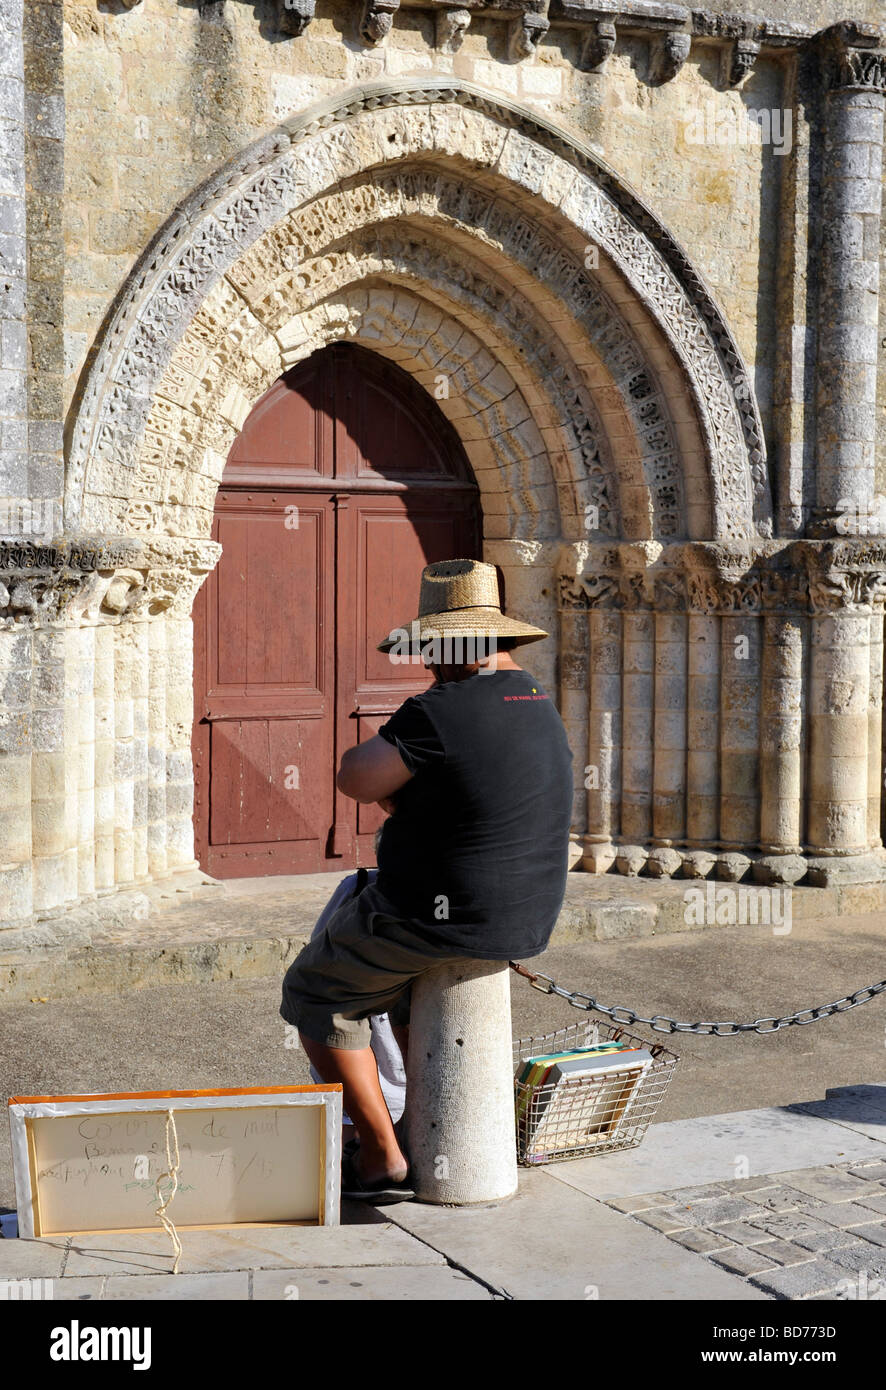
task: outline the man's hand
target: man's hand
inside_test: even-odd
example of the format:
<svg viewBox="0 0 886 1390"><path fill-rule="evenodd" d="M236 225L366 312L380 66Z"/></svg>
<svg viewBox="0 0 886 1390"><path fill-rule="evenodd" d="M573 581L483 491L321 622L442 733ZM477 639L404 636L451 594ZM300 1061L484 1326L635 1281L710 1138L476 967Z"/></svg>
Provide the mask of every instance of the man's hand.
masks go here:
<svg viewBox="0 0 886 1390"><path fill-rule="evenodd" d="M412 774L403 762L397 749L377 734L368 740L346 751L342 758L337 778L337 786L342 793L362 803L376 802L389 797L409 780Z"/></svg>

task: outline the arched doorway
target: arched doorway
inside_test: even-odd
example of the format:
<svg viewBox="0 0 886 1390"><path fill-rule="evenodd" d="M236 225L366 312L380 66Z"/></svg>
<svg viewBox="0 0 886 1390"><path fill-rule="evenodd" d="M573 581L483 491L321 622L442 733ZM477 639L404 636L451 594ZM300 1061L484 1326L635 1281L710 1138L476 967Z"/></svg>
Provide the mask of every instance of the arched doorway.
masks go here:
<svg viewBox="0 0 886 1390"><path fill-rule="evenodd" d="M343 749L371 736L404 699L429 684L422 666L392 663L374 649L384 633L413 617L422 565L457 555L480 558L479 492L457 435L427 392L393 363L364 348L339 343L315 353L276 381L255 406L231 450L216 499L212 537L223 545L222 557L196 599L194 610L195 690L195 851L203 869L219 878L324 871L374 863L373 836L383 817L377 806L358 806L335 789L335 773Z"/></svg>

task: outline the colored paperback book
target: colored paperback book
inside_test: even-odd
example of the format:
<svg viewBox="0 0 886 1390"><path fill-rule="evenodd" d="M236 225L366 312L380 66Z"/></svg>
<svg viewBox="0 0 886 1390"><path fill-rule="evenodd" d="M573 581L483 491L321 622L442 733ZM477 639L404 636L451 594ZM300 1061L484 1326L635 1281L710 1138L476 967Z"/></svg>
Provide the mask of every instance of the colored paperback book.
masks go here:
<svg viewBox="0 0 886 1390"><path fill-rule="evenodd" d="M654 1061L646 1048L631 1048L592 1057L557 1058L548 1070L543 1088L530 1097L526 1112L526 1155L532 1162L542 1162L559 1153L597 1145L612 1137L616 1129L628 1116L638 1091L640 1081Z"/></svg>

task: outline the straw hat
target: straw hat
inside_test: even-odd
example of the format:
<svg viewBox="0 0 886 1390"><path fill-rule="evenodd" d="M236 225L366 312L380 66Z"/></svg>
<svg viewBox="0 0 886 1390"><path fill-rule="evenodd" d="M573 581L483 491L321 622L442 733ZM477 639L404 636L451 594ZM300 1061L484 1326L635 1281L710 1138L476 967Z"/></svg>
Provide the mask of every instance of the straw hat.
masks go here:
<svg viewBox="0 0 886 1390"><path fill-rule="evenodd" d="M436 639L507 637L522 645L549 636L546 631L503 615L500 605L497 572L493 565L469 559L454 559L430 564L422 571L418 618L391 633L376 649L384 652L408 644L412 647Z"/></svg>

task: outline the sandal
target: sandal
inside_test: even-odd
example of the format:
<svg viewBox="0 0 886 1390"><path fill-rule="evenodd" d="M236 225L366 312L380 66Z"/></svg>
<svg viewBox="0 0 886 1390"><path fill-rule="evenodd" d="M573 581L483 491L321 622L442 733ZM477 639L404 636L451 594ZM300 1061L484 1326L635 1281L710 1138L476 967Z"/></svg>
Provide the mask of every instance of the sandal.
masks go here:
<svg viewBox="0 0 886 1390"><path fill-rule="evenodd" d="M409 1173L400 1182L385 1178L367 1184L359 1175L356 1168L355 1154L343 1156L342 1169L342 1184L341 1197L350 1200L369 1201L379 1205L385 1205L414 1198L415 1194Z"/></svg>

